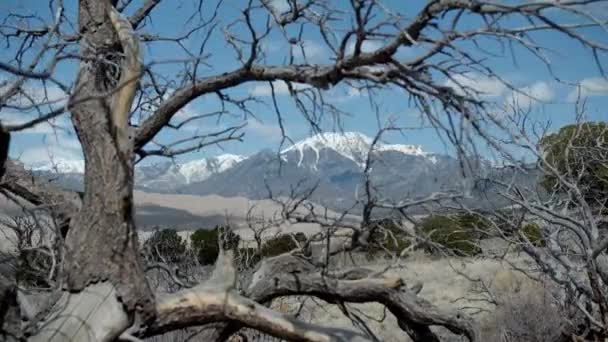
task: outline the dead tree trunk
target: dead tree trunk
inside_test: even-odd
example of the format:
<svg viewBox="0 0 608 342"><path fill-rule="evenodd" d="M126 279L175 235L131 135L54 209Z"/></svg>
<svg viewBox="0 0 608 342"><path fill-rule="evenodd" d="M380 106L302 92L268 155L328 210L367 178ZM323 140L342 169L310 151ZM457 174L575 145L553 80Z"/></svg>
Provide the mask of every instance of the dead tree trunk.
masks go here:
<svg viewBox="0 0 608 342"><path fill-rule="evenodd" d="M108 341L116 339L137 317L144 321L154 314L154 298L138 259L137 239L133 218L133 180L132 139L125 139L129 130L127 122L131 101L122 98L125 89L137 87L136 79L123 84L126 67L121 69L122 75L111 74L111 56L130 53L118 36L114 21L110 16L114 5L109 1L81 0L79 4L79 26L82 37L81 52L83 57L76 86L77 92L72 99L78 102L71 109L73 123L81 143L85 159L84 194L80 211L72 218L66 241L66 286L63 299L58 302L65 307L57 307L34 340L42 341L71 339L81 341L91 340ZM86 325L87 321L91 322L90 314L104 319L104 324ZM119 63L125 65L128 58L123 57ZM77 101L84 98L91 98L85 101ZM111 92L110 96L100 96Z"/></svg>
<svg viewBox="0 0 608 342"><path fill-rule="evenodd" d="M17 301L16 270L11 263L15 260L0 260L0 340L9 342L21 340L21 321L19 307Z"/></svg>
<svg viewBox="0 0 608 342"><path fill-rule="evenodd" d="M14 261L12 256L7 256L7 260L0 260L0 339L8 341L18 340L20 336L20 317L19 308L16 299L16 275L15 268L10 263ZM0 123L0 179L3 178L6 168L6 162L8 155L10 138L10 134L4 131L4 129Z"/></svg>

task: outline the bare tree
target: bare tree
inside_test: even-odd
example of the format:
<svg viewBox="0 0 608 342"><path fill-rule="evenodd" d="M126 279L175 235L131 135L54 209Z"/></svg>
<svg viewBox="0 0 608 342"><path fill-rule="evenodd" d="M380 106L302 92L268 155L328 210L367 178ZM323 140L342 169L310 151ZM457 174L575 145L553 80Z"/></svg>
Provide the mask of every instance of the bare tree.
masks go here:
<svg viewBox="0 0 608 342"><path fill-rule="evenodd" d="M532 278L547 277L558 290L554 295L555 305L566 308L563 312L564 318L570 324L569 331L577 338L605 338L607 330L605 294L606 288L606 194L601 190L605 183L605 165L608 148L606 141L606 123L585 122L584 102L578 102L575 124L563 127L558 133L548 133L548 127L532 120L526 123L530 114L529 110L515 109L506 122L513 129L509 136L509 145L521 147L529 151L535 163L510 158L509 168L519 170L524 175L538 180L532 187L516 183L510 178L499 180L492 180L501 195L511 203L510 207L494 211L489 215L498 236L527 254L536 267L520 270Z"/></svg>
<svg viewBox="0 0 608 342"><path fill-rule="evenodd" d="M169 37L147 25L162 0L146 0L139 8L134 1L79 0L77 19L65 10L63 1L49 1L50 16L7 13L0 28L13 58L0 64L0 69L11 77L0 86L0 108L23 113L26 119L16 123L1 122L3 190L37 204L53 207L66 237L61 296L29 339L33 341L97 340L136 339L190 326L218 323L212 338L224 339L230 331L245 326L293 341L373 340L369 335L304 323L260 305L276 296L312 295L330 302L380 302L397 317L400 327L415 341L439 341L429 326L441 325L476 342L479 336L471 320L460 313L445 313L417 296L398 278L378 276L366 270L333 274L290 255L264 261L244 294L233 290L236 276L229 251L221 253L211 279L194 287L166 295L156 295L150 287L139 256L137 234L133 219L133 165L149 156L171 157L242 137L242 121L210 132L183 133L174 143L161 143L155 139L162 130L178 130L197 120L240 114L243 120L255 115L249 106L259 98L235 95L231 90L250 82L266 82L271 90L272 106L286 141L282 112L277 100L277 80L285 84L296 106L314 129L318 129L321 115L343 115L339 107L326 99L328 90L342 85L359 89L372 97L381 89L402 90L436 128L456 146L460 155L468 154L469 140L476 136L494 147L498 142L488 134L487 127L500 125L481 91L462 81L475 72L501 81L514 90L483 58L491 53L479 47L488 39L503 45L517 45L535 55L539 63L551 67L535 37L536 32L552 31L579 42L600 57L608 47L583 35L586 27L605 29L605 23L593 15L593 8L604 1L560 1L499 3L463 0L435 0L427 2L413 15L406 15L380 1L352 1L341 7L331 0L286 1L279 7L275 1L253 0L237 4L198 2L195 13L184 13L184 26L189 28L183 36ZM50 121L68 111L85 156L85 191L78 197L32 180L12 161L6 162L10 134ZM419 203L384 203L369 187L366 191L364 225L351 227L356 232L351 249L368 242L372 207L403 209ZM327 64L314 63L308 56L302 31L315 29L332 59ZM590 273L591 284L578 284L568 264L555 259L553 268L567 271L561 274L589 298L601 298L595 273ZM221 108L180 120L178 113L193 100L215 96ZM144 60L141 45L164 44L181 52L179 60ZM290 48L283 63L273 63L263 48L272 33ZM208 41L222 39L235 57L233 63L213 61ZM606 328L605 304L596 301L601 318L589 313L589 318ZM62 63L75 72L68 82L59 76ZM169 63L183 66L179 73L163 71L162 66ZM412 49L415 57L400 57L399 49ZM380 46L371 52L365 49L366 42L376 42ZM31 84L41 86L43 96L32 94ZM475 28L463 22L464 17L474 17ZM49 97L50 86L65 96ZM594 221L585 216L585 223L595 232ZM596 250L603 251L606 244L590 245ZM571 219L561 218L564 225L575 225ZM3 298L11 298L12 291L3 291ZM595 59L600 71L602 58Z"/></svg>

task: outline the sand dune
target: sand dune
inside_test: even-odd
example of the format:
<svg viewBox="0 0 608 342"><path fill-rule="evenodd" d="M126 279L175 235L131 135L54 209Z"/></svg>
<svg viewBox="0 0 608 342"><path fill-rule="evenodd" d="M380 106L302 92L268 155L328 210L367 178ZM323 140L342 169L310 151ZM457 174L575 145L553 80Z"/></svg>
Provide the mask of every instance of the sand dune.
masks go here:
<svg viewBox="0 0 608 342"><path fill-rule="evenodd" d="M247 218L247 214L250 209L252 214L256 217L263 217L267 219L280 218L282 208L281 205L271 200L252 200L242 197L225 197L214 195L203 196L179 194L169 194L151 193L135 191L134 196L137 208L156 206L184 211L196 216L203 217L219 216L229 219L231 223L238 225L243 225ZM337 217L341 214L328 210L326 214L325 211L321 206L315 205L316 211L330 217ZM357 215L348 215L345 220L352 221L358 221Z"/></svg>
<svg viewBox="0 0 608 342"><path fill-rule="evenodd" d="M135 191L134 196L136 207L136 221L140 230L140 238L144 241L155 227L177 229L187 240L192 230L200 228L209 228L227 221L234 227L244 241L253 241L253 232L247 225L247 212L252 208L251 212L256 218L273 219L280 219L282 206L271 200L252 200L242 197L233 197L229 198L215 195L203 196L192 195L151 193ZM281 225L265 231L264 238L276 235L279 232L303 232L309 235L320 231L321 227L317 224L297 223L293 224L283 223ZM0 195L0 218L7 218L11 216L22 214L19 206L13 203L4 197ZM0 250L6 250L15 246L15 239L14 232L0 226ZM338 213L327 211L320 207L315 205L315 211L329 217L339 217ZM352 223L360 219L354 215L349 215L344 219Z"/></svg>

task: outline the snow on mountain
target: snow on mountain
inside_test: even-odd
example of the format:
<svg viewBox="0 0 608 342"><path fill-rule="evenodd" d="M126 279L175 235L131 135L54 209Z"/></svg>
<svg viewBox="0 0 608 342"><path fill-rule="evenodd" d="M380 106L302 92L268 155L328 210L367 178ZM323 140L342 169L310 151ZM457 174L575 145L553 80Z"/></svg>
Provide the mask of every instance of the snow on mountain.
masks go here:
<svg viewBox="0 0 608 342"><path fill-rule="evenodd" d="M292 151L297 151L299 156L298 167L302 164L305 150L309 149L315 152L316 160L315 164L318 163L320 150L326 148L332 149L343 156L359 164L365 159L364 157L368 150L372 142L368 137L360 133L352 132L338 133L329 132L318 134L298 142L282 151L282 155Z"/></svg>
<svg viewBox="0 0 608 342"><path fill-rule="evenodd" d="M36 171L58 173L66 174L71 173L83 174L85 169L84 160L75 160L59 159L55 159L49 162L36 162L31 164L29 168L33 171Z"/></svg>
<svg viewBox="0 0 608 342"><path fill-rule="evenodd" d="M239 162L245 159L243 156L231 154L223 154L218 156L209 158L191 161L180 165L179 171L186 179L186 183L198 182L206 179L213 174L222 172L232 167Z"/></svg>
<svg viewBox="0 0 608 342"><path fill-rule="evenodd" d="M355 162L361 167L363 167L367 156L373 143L373 139L361 133L355 132L347 132L341 133L328 132L318 134L298 142L282 151L283 156L292 151L298 151L298 167L302 164L305 150L312 150L316 156L316 164L319 160L319 151L323 149L331 149L343 156ZM429 154L424 152L420 146L397 144L385 144L377 142L374 147L374 151L394 151L409 155L426 156Z"/></svg>
<svg viewBox="0 0 608 342"><path fill-rule="evenodd" d="M223 154L216 156L187 162L180 164L173 164L161 163L157 165L143 166L136 168L136 178L139 182L160 181L171 183L190 183L203 181L212 175L226 171L246 158L242 156L233 154ZM313 151L316 158L312 164L313 169L319 163L319 152L323 149L330 149L363 167L368 153L373 142L371 138L361 133L355 132L336 133L332 132L321 133L300 141L285 149L281 153L285 160L287 153L295 151L297 155L297 162L298 168L302 165L306 151ZM57 159L53 163L43 162L30 164L31 170L38 171L72 174L84 174L84 160L69 160ZM373 150L379 152L394 151L409 155L423 156L432 161L434 157L423 151L420 146L410 145L377 143Z"/></svg>
<svg viewBox="0 0 608 342"><path fill-rule="evenodd" d="M426 156L429 154L422 150L421 146L410 145L398 144L376 144L374 151L395 151L400 152L404 154L422 156Z"/></svg>
<svg viewBox="0 0 608 342"><path fill-rule="evenodd" d="M232 154L223 154L218 156L187 162L182 164L166 163L162 163L139 166L135 167L135 177L137 182L145 186L152 185L156 186L160 183L168 183L165 187L169 187L179 183L179 184L203 181L213 174L225 171L244 159L245 157ZM84 160L69 160L57 159L52 162L38 162L30 164L29 167L32 171L45 172L64 174L84 174Z"/></svg>
<svg viewBox="0 0 608 342"><path fill-rule="evenodd" d="M357 173L362 170L373 142L372 138L357 132L336 133L326 132L304 139L281 151L281 158L293 166L291 170L293 177L303 177L304 168L314 172L316 177L320 173L327 173L331 183L339 179L342 185L359 180ZM148 189L153 191L170 192L195 184L204 182L212 176L224 174L230 169L232 179L242 179L251 170L238 173L243 169L252 168L261 172L265 169L267 161L254 157L246 166L242 163L247 157L233 154L223 154L217 156L180 163L165 161L153 164L138 164L135 169L135 185L140 189ZM410 145L377 143L374 147L374 151L382 154L381 158L389 165L398 165L401 155L420 156L432 164L438 163L435 155L423 151L420 146ZM65 174L70 183L81 183L84 170L84 162L80 160L59 160L52 163L38 163L29 165L32 170L47 173L56 173ZM417 169L416 165L428 165L429 163L413 163L408 159L407 170ZM218 186L214 177L212 184L207 185L212 188ZM264 174L253 173L262 180ZM230 186L235 185L233 180L229 180ZM351 164L349 160L356 164Z"/></svg>

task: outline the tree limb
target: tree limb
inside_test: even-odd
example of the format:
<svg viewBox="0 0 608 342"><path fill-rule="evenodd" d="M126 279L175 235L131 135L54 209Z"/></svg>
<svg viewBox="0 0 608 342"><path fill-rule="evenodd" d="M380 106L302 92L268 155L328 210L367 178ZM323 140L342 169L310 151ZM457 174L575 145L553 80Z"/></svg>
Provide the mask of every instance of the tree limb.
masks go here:
<svg viewBox="0 0 608 342"><path fill-rule="evenodd" d="M438 340L428 327L432 325L438 325L443 326L455 333L464 335L471 341L481 341L472 321L461 313L453 313L443 312L425 300L418 297L414 294L402 289L404 285L401 279L397 277L377 278L365 278L354 280L344 280L328 277L318 272L313 273L299 272L288 272L296 265L301 265L305 263L292 255L266 259L254 275L252 283L247 292L250 298L260 302L266 302L278 297L296 295L312 295L330 303L348 302L357 303L377 302L384 305L394 314L402 328L418 341L427 341ZM307 269L304 265L296 269Z"/></svg>
<svg viewBox="0 0 608 342"><path fill-rule="evenodd" d="M325 342L330 341L367 341L368 339L359 334L348 330L324 327L302 322L289 316L274 311L262 305L251 299L239 295L234 289L234 283L236 276L236 272L232 263L232 251L221 251L211 278L207 281L193 288L181 291L158 298L156 306L156 317L153 323L135 331L134 335L141 337L151 336L171 330L192 326L229 320L236 321L245 326L259 330L275 336L295 341Z"/></svg>

